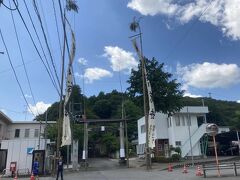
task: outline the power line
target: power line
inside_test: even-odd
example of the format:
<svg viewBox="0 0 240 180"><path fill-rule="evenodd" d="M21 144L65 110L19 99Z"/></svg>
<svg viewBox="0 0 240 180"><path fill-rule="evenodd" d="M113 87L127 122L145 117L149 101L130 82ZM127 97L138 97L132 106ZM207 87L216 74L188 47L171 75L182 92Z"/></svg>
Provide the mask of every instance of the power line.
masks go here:
<svg viewBox="0 0 240 180"><path fill-rule="evenodd" d="M6 111L7 111L19 114L23 114L25 112L21 112L9 109L8 108L0 107L0 111L3 111L1 112Z"/></svg>
<svg viewBox="0 0 240 180"><path fill-rule="evenodd" d="M11 71L11 68L10 68L0 71L0 74L3 73ZM29 64L33 62L36 62L38 60L33 60L31 61L25 62L25 65ZM14 66L15 69L23 66L23 64L19 64L19 65Z"/></svg>
<svg viewBox="0 0 240 180"><path fill-rule="evenodd" d="M62 50L60 38L60 35L59 31L57 18L55 5L54 0L52 0L54 13L55 21L55 22L57 33L59 44L60 50L60 54L62 54Z"/></svg>
<svg viewBox="0 0 240 180"><path fill-rule="evenodd" d="M21 47L19 40L18 34L17 31L15 22L14 17L12 12L11 10L11 15L14 27L15 35L16 35L17 43L19 48L21 59L23 64L24 70L27 80L31 95L32 95L34 104L36 104L35 96L34 96L30 82L28 72L27 74L27 70L23 56L22 50ZM37 112L39 116L38 108L37 111ZM11 8L11 5L10 6Z"/></svg>
<svg viewBox="0 0 240 180"><path fill-rule="evenodd" d="M41 56L41 55L36 45L30 32L22 15L19 9L20 8L17 8L18 14L19 14L22 21L28 33L33 44L35 49L37 52L37 53L41 60L50 78L52 83L56 90L58 94L60 94L58 89L56 85L56 83L54 79L51 75L50 71L47 67ZM25 0L24 1L25 3ZM15 4L15 1L14 2ZM48 62L47 63L48 65Z"/></svg>
<svg viewBox="0 0 240 180"><path fill-rule="evenodd" d="M24 1L25 7L27 11L29 17L35 33L37 37L39 43L42 51L43 53L44 58L46 61L46 65L45 65L43 60L41 59L47 71L49 70L50 78L53 83L54 87L57 89L56 81L55 80L53 75L49 64L47 58L42 44L38 34L35 26L31 16L27 5L25 0ZM25 27L27 28L26 25ZM59 90L58 93L59 95ZM32 41L33 43L33 40Z"/></svg>
<svg viewBox="0 0 240 180"><path fill-rule="evenodd" d="M51 62L55 75L56 76L59 87L60 87L60 81L58 76L57 73L53 58L49 45L46 35L43 25L40 13L39 12L37 5L35 0L33 0L33 4L35 12L37 15L38 19L40 23L41 28L43 35L47 48L48 51L50 56Z"/></svg>
<svg viewBox="0 0 240 180"><path fill-rule="evenodd" d="M14 0L12 0L17 2L16 5L16 7L15 8L11 8L11 6L9 7L3 3L3 0L0 0L0 6L1 4L9 10L12 11L16 10L18 8L18 1Z"/></svg>
<svg viewBox="0 0 240 180"><path fill-rule="evenodd" d="M2 34L1 27L0 29L0 33L2 41L4 45L5 49L7 53L8 58L12 69L16 80L21 92L24 99L29 109L30 112L31 110L31 112L35 117L35 115L32 111L32 110L29 105L24 93L21 85L17 76L16 72L14 68L10 57L9 52L4 39Z"/></svg>

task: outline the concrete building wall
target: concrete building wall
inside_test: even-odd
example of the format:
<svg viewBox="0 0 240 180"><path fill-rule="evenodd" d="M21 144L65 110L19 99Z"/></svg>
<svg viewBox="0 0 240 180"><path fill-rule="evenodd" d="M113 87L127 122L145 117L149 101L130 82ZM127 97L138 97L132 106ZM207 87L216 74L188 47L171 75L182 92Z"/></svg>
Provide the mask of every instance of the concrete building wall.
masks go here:
<svg viewBox="0 0 240 180"><path fill-rule="evenodd" d="M155 118L156 138L159 139L168 139L169 135L168 134L168 129L167 126L168 126L167 122L168 124L167 119L167 115L162 113L156 113Z"/></svg>
<svg viewBox="0 0 240 180"><path fill-rule="evenodd" d="M1 149L3 149L7 150L7 162L6 164L7 174L10 174L9 167L10 169L10 163L13 162L17 162L17 169L21 171L25 171L29 170L31 173L32 161L32 154L28 154L27 152L27 148L33 148L34 150L38 150L38 147L39 139L37 138L33 139L19 139L7 140L3 140L2 143ZM40 141L40 146L39 150L44 150L45 148L45 141L46 140L42 139Z"/></svg>
<svg viewBox="0 0 240 180"><path fill-rule="evenodd" d="M169 145L171 145L174 147L180 147L189 140L189 130L191 135L195 134L193 133L198 130L198 121L197 117L200 116L204 116L207 112L208 114L208 107L196 106L198 107L189 106L181 109L181 111L168 118L169 117L165 114L161 113L156 113L155 119L156 121L156 139L169 139ZM141 132L141 126L145 125L145 120L143 116L142 118L138 120L138 139L139 145L145 143L146 141L146 134ZM201 151L199 142L197 142L197 143L193 145L193 155L197 155L195 156L201 155ZM189 129L188 126L188 118L190 120ZM177 125L176 121L178 121ZM199 139L201 138L200 136Z"/></svg>
<svg viewBox="0 0 240 180"><path fill-rule="evenodd" d="M142 118L138 120L138 144L145 144L146 142L146 133L142 131L143 129L144 127L145 129L145 117L142 117Z"/></svg>
<svg viewBox="0 0 240 180"><path fill-rule="evenodd" d="M15 136L15 131L16 129L20 129L20 133L18 139L31 138L38 138L38 136L36 137L34 136L35 130L36 128L38 131L38 135L40 135L40 125L39 123L35 124L31 123L13 123L15 124L10 124L8 127L8 137L9 139L13 139L17 138ZM28 129L29 129L29 137L25 137L25 130ZM44 126L42 123L41 127L42 125L41 129L41 133L44 133Z"/></svg>
<svg viewBox="0 0 240 180"><path fill-rule="evenodd" d="M6 139L7 137L7 124L1 120L0 121L0 141Z"/></svg>

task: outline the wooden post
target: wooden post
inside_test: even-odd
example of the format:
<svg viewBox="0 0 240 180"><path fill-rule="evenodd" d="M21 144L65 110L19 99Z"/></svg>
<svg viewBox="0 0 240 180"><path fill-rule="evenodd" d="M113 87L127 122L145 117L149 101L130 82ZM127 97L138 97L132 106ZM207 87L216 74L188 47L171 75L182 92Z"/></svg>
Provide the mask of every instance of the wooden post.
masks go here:
<svg viewBox="0 0 240 180"><path fill-rule="evenodd" d="M215 133L213 136L214 145L215 155L217 167L218 175L219 178L221 176L220 171L218 158L217 151L216 142L215 137Z"/></svg>
<svg viewBox="0 0 240 180"><path fill-rule="evenodd" d="M203 168L204 178L206 178L206 175L205 164L202 165Z"/></svg>
<svg viewBox="0 0 240 180"><path fill-rule="evenodd" d="M237 172L236 163L235 162L233 163L234 167L234 175L237 176Z"/></svg>

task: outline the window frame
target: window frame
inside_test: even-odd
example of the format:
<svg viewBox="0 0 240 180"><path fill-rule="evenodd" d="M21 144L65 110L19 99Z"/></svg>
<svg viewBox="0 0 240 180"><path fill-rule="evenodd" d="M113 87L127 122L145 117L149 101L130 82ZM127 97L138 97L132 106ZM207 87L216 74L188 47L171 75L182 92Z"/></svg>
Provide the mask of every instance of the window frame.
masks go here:
<svg viewBox="0 0 240 180"><path fill-rule="evenodd" d="M30 136L30 129L28 127L26 130L25 128L24 136L25 138L29 138Z"/></svg>
<svg viewBox="0 0 240 180"><path fill-rule="evenodd" d="M35 129L34 132L34 136L35 138L39 137L40 133L39 135L39 129ZM36 134L36 132L37 132L37 133Z"/></svg>
<svg viewBox="0 0 240 180"><path fill-rule="evenodd" d="M20 138L20 129L15 129L14 139L15 138Z"/></svg>
<svg viewBox="0 0 240 180"><path fill-rule="evenodd" d="M175 125L177 126L181 126L180 117L180 115L178 114L175 119Z"/></svg>

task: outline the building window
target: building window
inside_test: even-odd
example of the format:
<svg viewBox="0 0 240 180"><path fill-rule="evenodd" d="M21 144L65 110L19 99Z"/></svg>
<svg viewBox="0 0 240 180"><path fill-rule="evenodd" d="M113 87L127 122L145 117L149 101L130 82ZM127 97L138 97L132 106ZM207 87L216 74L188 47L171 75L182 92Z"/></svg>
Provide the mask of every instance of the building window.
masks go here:
<svg viewBox="0 0 240 180"><path fill-rule="evenodd" d="M171 117L167 118L168 123L168 127L171 127L172 126L171 122L171 118L169 118Z"/></svg>
<svg viewBox="0 0 240 180"><path fill-rule="evenodd" d="M15 136L13 137L18 138L20 137L20 129L15 129Z"/></svg>
<svg viewBox="0 0 240 180"><path fill-rule="evenodd" d="M176 125L176 126L180 126L180 116L178 114L175 119Z"/></svg>
<svg viewBox="0 0 240 180"><path fill-rule="evenodd" d="M39 129L35 129L34 133L34 137L38 137L39 135Z"/></svg>
<svg viewBox="0 0 240 180"><path fill-rule="evenodd" d="M187 125L190 126L191 126L191 117L189 116L187 116Z"/></svg>
<svg viewBox="0 0 240 180"><path fill-rule="evenodd" d="M185 116L183 116L185 115L181 116L182 122L182 126L185 126Z"/></svg>
<svg viewBox="0 0 240 180"><path fill-rule="evenodd" d="M30 133L30 129L25 129L25 133L24 137L27 138L28 138Z"/></svg>
<svg viewBox="0 0 240 180"><path fill-rule="evenodd" d="M181 141L176 141L175 144L177 146L181 146Z"/></svg>
<svg viewBox="0 0 240 180"><path fill-rule="evenodd" d="M146 132L145 125L146 124L142 125L141 126L141 133L145 133Z"/></svg>

